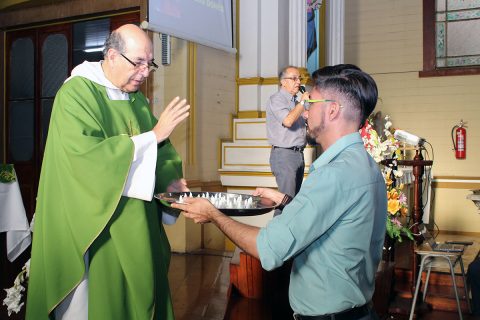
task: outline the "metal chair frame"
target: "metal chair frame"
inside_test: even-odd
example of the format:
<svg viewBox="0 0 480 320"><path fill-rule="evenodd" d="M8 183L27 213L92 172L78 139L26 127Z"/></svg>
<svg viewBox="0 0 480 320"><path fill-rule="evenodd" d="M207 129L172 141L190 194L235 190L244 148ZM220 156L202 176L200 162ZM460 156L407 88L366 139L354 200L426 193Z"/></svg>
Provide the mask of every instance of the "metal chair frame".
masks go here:
<svg viewBox="0 0 480 320"><path fill-rule="evenodd" d="M444 260L447 262L449 267L456 299L459 316L459 320L464 320L463 319L455 276L454 268L459 262L461 269L461 273L464 285L465 300L466 298L469 312L471 312L471 309L469 296L468 285L466 279L462 256L464 252L442 252L427 250L415 250L415 253L422 257L416 286L413 298L409 320L413 319L415 307L421 284L421 275L425 268L428 268L423 295L423 300L425 300L427 293L429 279L432 267L436 267L442 264L440 261Z"/></svg>

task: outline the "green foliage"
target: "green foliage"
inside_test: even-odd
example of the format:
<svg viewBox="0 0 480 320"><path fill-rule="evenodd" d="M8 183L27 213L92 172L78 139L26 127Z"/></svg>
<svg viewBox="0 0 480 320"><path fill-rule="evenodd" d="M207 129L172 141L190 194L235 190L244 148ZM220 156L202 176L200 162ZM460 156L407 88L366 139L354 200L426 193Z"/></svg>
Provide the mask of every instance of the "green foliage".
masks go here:
<svg viewBox="0 0 480 320"><path fill-rule="evenodd" d="M0 164L0 183L9 183L15 181L16 179L15 170L14 172L13 164Z"/></svg>
<svg viewBox="0 0 480 320"><path fill-rule="evenodd" d="M410 229L404 226L398 227L391 219L387 219L386 228L387 235L391 238L397 240L398 242L402 242L402 236L407 236L410 240L414 240L413 235Z"/></svg>

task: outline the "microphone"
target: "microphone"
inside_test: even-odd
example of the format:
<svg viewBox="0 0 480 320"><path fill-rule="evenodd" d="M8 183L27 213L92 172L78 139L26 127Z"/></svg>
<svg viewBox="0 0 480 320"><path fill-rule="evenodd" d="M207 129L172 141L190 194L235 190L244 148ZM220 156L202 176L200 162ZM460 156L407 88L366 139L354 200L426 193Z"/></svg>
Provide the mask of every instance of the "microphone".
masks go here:
<svg viewBox="0 0 480 320"><path fill-rule="evenodd" d="M301 94L305 93L306 90L304 85L300 85L299 88L299 90Z"/></svg>
<svg viewBox="0 0 480 320"><path fill-rule="evenodd" d="M407 132L403 130L396 130L394 133L394 138L400 141L413 146L421 146L425 143L425 139L412 134Z"/></svg>

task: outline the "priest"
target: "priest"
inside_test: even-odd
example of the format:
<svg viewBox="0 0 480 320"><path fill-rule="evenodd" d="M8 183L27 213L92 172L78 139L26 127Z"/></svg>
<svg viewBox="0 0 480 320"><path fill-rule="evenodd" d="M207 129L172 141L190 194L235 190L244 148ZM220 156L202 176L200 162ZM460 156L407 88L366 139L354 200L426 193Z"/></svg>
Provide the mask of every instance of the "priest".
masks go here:
<svg viewBox="0 0 480 320"><path fill-rule="evenodd" d="M152 114L146 97L138 91L140 86L157 66L154 61L152 43L146 32L131 24L120 27L109 36L104 47L104 60L99 62L85 62L74 69L71 75L57 93L54 103L42 167L37 200L30 275L27 300L26 319L174 319L167 277L171 249L161 222L172 223L175 219L161 212L156 201L152 200L154 192L175 191L188 191L186 184L182 177L181 160L168 139L173 129L189 115L189 107L184 99L176 98L171 101L157 120Z"/></svg>

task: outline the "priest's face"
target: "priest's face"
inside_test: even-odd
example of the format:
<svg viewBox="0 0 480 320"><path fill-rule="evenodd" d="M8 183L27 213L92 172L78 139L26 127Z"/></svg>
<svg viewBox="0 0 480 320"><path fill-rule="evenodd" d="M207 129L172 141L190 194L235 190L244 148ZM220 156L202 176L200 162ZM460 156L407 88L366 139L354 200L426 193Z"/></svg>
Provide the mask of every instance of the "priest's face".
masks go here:
<svg viewBox="0 0 480 320"><path fill-rule="evenodd" d="M123 53L117 52L117 54L113 78L112 83L125 92L134 92L138 91L141 85L149 75L152 70L154 69L152 44L149 39L144 38L140 39L135 39L135 41L126 41L126 48Z"/></svg>

